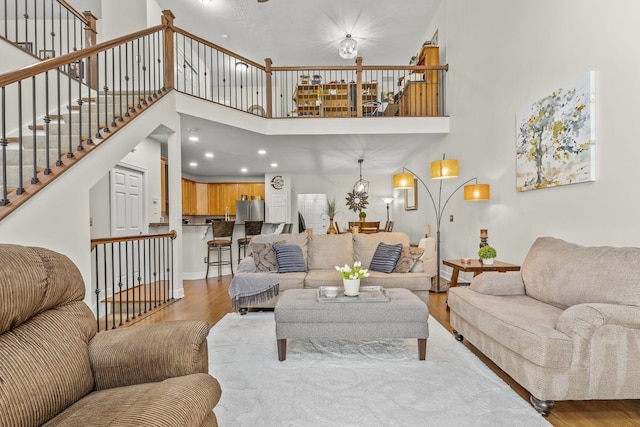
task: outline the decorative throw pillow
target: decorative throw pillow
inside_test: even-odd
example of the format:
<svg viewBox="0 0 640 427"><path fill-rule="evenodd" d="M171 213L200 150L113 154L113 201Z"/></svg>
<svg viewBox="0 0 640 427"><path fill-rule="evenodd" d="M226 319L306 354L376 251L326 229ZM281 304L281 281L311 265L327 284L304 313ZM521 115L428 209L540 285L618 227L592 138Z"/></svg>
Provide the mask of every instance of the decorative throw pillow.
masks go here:
<svg viewBox="0 0 640 427"><path fill-rule="evenodd" d="M370 264L369 270L387 273L393 272L402 250L402 244L390 245L380 242L377 247Z"/></svg>
<svg viewBox="0 0 640 427"><path fill-rule="evenodd" d="M251 251L256 267L256 272L274 272L278 271L277 266L278 268L276 254L273 248L273 244L284 243L284 241L279 241L275 243L258 243L252 242L250 243Z"/></svg>
<svg viewBox="0 0 640 427"><path fill-rule="evenodd" d="M307 270L306 263L304 259L301 247L294 244L278 244L273 245L276 255L278 270L279 273L296 272L306 272Z"/></svg>
<svg viewBox="0 0 640 427"><path fill-rule="evenodd" d="M402 250L401 254L395 266L395 272L402 273L408 273L424 253L424 248L416 247L408 247L404 246Z"/></svg>

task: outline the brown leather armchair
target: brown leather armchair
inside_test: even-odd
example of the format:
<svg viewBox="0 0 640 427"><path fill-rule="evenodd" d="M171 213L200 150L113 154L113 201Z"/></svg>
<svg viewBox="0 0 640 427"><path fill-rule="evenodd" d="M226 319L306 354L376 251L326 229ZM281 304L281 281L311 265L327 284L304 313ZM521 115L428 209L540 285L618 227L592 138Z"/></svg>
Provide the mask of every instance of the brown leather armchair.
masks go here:
<svg viewBox="0 0 640 427"><path fill-rule="evenodd" d="M4 244L0 244L0 352L3 356L0 365L0 425L23 426L55 425L92 426L130 425L141 426L218 426L213 410L222 393L218 381L208 374L207 341L209 326L205 321L180 321L137 326L97 333L95 316L84 302L85 287L78 268L65 256L47 249Z"/></svg>

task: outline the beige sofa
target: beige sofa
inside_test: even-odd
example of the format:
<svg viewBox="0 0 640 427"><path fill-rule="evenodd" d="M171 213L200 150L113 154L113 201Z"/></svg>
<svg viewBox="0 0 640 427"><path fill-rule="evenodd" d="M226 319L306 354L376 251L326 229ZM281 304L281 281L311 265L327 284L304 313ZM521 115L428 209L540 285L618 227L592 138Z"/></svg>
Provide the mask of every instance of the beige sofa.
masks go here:
<svg viewBox="0 0 640 427"><path fill-rule="evenodd" d="M277 273L280 293L289 289L302 289L317 288L321 286L342 286L342 278L334 266L352 265L354 261L360 261L364 268L368 267L379 243L410 245L409 239L406 233L398 232L383 232L370 234L356 233L346 233L336 235L300 234L261 235L253 238L252 242L266 243L280 241L301 246L308 272L290 273ZM361 286L382 286L386 288L404 288L412 291L428 304L428 292L431 287L431 279L436 273L436 259L435 238L422 238L418 246L424 249L424 253L408 273L385 273L370 271L370 276L361 280ZM248 256L242 260L237 270L237 275L255 273L255 264L252 257ZM274 308L279 295L252 306L260 308ZM246 307L240 310L246 313Z"/></svg>
<svg viewBox="0 0 640 427"><path fill-rule="evenodd" d="M96 321L88 306L83 302L85 287L78 269L67 257L46 249L0 244L0 426L218 426L213 410L221 395L220 385L208 374L207 339L209 327L205 321L182 321L136 326L96 334Z"/></svg>
<svg viewBox="0 0 640 427"><path fill-rule="evenodd" d="M556 400L623 399L640 399L640 248L583 247L550 237L536 239L525 260L521 272L486 272L474 278L469 288L451 288L448 297L452 326L459 341L464 337L531 393L532 404L542 415L548 415Z"/></svg>

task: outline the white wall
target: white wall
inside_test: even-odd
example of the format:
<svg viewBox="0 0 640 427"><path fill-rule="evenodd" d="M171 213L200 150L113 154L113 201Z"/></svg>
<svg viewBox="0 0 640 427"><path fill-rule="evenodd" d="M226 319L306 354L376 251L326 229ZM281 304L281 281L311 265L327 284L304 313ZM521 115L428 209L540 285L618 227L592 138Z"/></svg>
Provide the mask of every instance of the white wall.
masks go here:
<svg viewBox="0 0 640 427"><path fill-rule="evenodd" d="M446 26L449 97L448 102L451 119L451 133L422 153L409 166L426 179L430 161L438 159L443 152L460 161L460 178L444 183L446 190L474 176L491 185L491 202L462 202L462 193L455 195L447 209L442 227L443 258L474 257L478 246L480 227L489 229L489 243L497 249L499 259L520 264L536 237L550 235L584 245L638 246L640 231L640 201L631 187L638 181L636 160L640 157L640 146L637 142L637 101L640 94L640 58L636 54L640 31L636 21L640 13L640 1L626 0L610 3L592 0L517 2L506 0L446 0ZM560 86L570 83L590 70L596 71L596 159L597 181L519 193L515 190L515 113ZM420 198L419 212L401 213L405 226L416 228L422 221L408 220L413 217L428 218L433 225L433 208L427 208L424 190ZM456 215L453 224L448 221L449 213Z"/></svg>

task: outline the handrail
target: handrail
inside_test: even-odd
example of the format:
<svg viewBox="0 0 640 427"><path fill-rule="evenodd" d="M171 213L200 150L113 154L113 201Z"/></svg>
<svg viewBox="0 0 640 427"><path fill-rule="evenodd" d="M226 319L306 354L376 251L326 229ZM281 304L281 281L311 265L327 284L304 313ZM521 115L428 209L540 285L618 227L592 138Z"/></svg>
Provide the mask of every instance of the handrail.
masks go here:
<svg viewBox="0 0 640 427"><path fill-rule="evenodd" d="M215 44L206 40L178 27L173 27L173 30L177 33L190 38L206 46L210 47L223 53L238 59L263 71L265 71L265 66L257 63L249 59L239 55Z"/></svg>
<svg viewBox="0 0 640 427"><path fill-rule="evenodd" d="M89 22L84 15L77 11L68 3L64 0L55 0L62 5L74 15L78 18L84 23L88 25L89 25Z"/></svg>
<svg viewBox="0 0 640 427"><path fill-rule="evenodd" d="M91 246L92 250L95 246L102 244L116 243L121 242L141 240L152 238L156 238L169 237L173 240L175 240L177 236L177 232L174 230L169 231L171 232L165 233L151 234L141 235L137 235L121 237L113 237L99 238L91 239Z"/></svg>
<svg viewBox="0 0 640 427"><path fill-rule="evenodd" d="M0 87L8 85L64 66L72 62L80 60L90 56L132 41L164 29L165 25L159 25L146 29L105 42L70 53L29 65L18 70L6 73L0 76Z"/></svg>

